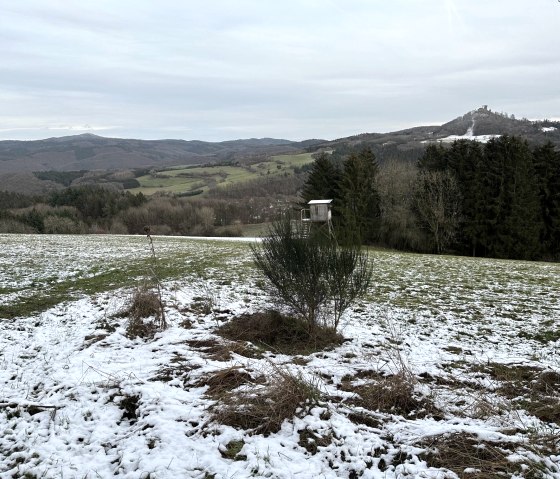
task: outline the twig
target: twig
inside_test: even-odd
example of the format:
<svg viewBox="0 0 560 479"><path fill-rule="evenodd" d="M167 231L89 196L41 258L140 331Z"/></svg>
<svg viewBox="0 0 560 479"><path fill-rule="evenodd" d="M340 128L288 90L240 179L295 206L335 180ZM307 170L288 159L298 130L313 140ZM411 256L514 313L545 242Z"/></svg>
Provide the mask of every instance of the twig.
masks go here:
<svg viewBox="0 0 560 479"><path fill-rule="evenodd" d="M153 241L151 234L151 230L150 226L145 226L144 229L150 244L151 255L152 263L151 272L156 285L159 305L161 317L160 320L160 325L161 329L167 329L167 324L164 309L162 298L162 290L161 283L156 271L157 267L157 259L154 246Z"/></svg>

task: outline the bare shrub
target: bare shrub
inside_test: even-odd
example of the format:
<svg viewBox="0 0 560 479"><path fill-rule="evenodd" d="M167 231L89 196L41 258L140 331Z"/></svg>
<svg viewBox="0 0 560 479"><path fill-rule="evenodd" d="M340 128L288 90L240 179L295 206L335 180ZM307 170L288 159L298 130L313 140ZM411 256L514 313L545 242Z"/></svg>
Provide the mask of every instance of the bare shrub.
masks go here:
<svg viewBox="0 0 560 479"><path fill-rule="evenodd" d="M86 228L84 224L80 222L64 216L51 215L44 217L44 223L45 233L50 234L77 234L84 233Z"/></svg>
<svg viewBox="0 0 560 479"><path fill-rule="evenodd" d="M16 233L20 234L37 233L36 229L26 224L16 220L12 219L0 219L0 233Z"/></svg>
<svg viewBox="0 0 560 479"><path fill-rule="evenodd" d="M214 210L207 206L203 206L196 209L196 213L197 217L200 227L202 233L206 235L212 234L214 229L215 215Z"/></svg>
<svg viewBox="0 0 560 479"><path fill-rule="evenodd" d="M126 334L130 337L152 338L158 330L160 331L166 329L167 325L162 298L162 286L157 273L158 264L150 229L147 225L144 229L149 242L150 254L150 262L144 284L135 291L132 295L128 306L123 309L118 315L129 317Z"/></svg>
<svg viewBox="0 0 560 479"><path fill-rule="evenodd" d="M128 230L125 224L121 221L117 219L113 219L109 230L110 234L128 234Z"/></svg>
<svg viewBox="0 0 560 479"><path fill-rule="evenodd" d="M376 187L379 194L381 219L380 230L380 241L387 246L399 249L410 249L414 251L422 250L426 240L423 232L419 229L413 209L414 188L417 177L417 167L411 163L391 159L381 163L376 179Z"/></svg>
<svg viewBox="0 0 560 479"><path fill-rule="evenodd" d="M254 433L267 435L279 431L284 421L289 420L299 414L304 414L311 407L317 404L321 397L321 393L317 386L301 375L294 374L285 369L273 366L271 371L266 377L266 384L262 386L248 389L236 389L224 394L221 398L219 403L212 407L212 416L217 422L241 429L250 430Z"/></svg>
<svg viewBox="0 0 560 479"><path fill-rule="evenodd" d="M426 230L432 242L434 251L439 254L445 250L454 241L457 234L461 216L461 200L460 189L454 176L448 171L432 171L428 172L420 172L415 192L414 205L418 217L420 226Z"/></svg>
<svg viewBox="0 0 560 479"><path fill-rule="evenodd" d="M146 234L149 244L151 256L150 255L151 262L150 267L151 279L155 285L155 288L159 305L159 322L158 327L163 330L167 328L167 325L162 297L162 285L160 279L158 275L158 262L155 250L153 239L151 235L151 231L149 226L145 226L144 230Z"/></svg>

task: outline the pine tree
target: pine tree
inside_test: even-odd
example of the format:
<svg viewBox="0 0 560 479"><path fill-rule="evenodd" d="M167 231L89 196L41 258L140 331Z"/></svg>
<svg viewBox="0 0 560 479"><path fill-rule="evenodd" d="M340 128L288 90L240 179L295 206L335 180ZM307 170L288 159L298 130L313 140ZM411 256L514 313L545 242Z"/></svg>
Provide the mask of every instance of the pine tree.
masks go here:
<svg viewBox="0 0 560 479"><path fill-rule="evenodd" d="M543 253L545 257L560 259L560 152L555 151L554 146L550 141L544 145L534 150L533 155L538 187L541 212L543 220L543 227L541 235L541 241L543 248Z"/></svg>
<svg viewBox="0 0 560 479"><path fill-rule="evenodd" d="M486 145L484 151L484 172L482 186L485 203L485 226L482 240L486 247L486 252L489 256L505 258L532 259L537 256L540 248L539 239L542 222L539 208L538 191L531 152L526 141L516 137L504 136L490 140Z"/></svg>
<svg viewBox="0 0 560 479"><path fill-rule="evenodd" d="M440 143L436 144L428 144L424 153L419 159L417 165L420 171L444 171L447 167L448 160L446 148Z"/></svg>
<svg viewBox="0 0 560 479"><path fill-rule="evenodd" d="M340 179L340 173L334 165L326 153L322 153L315 159L306 182L303 187L301 195L305 204L310 200L327 199L336 199L337 191L337 185Z"/></svg>
<svg viewBox="0 0 560 479"><path fill-rule="evenodd" d="M484 233L484 206L485 202L482 187L483 153L479 142L468 140L458 140L453 143L448 153L448 166L456 179L461 194L462 204L461 210L462 212L461 223L459 227L458 246L459 250L466 254L476 256L481 254L480 239Z"/></svg>
<svg viewBox="0 0 560 479"><path fill-rule="evenodd" d="M341 230L339 227L339 238L346 243L361 243L366 242L370 243L377 240L380 220L379 199L375 184L375 179L378 169L378 165L372 150L367 148L358 153L350 155L344 162L341 181L339 183L338 200L334 205L341 218Z"/></svg>

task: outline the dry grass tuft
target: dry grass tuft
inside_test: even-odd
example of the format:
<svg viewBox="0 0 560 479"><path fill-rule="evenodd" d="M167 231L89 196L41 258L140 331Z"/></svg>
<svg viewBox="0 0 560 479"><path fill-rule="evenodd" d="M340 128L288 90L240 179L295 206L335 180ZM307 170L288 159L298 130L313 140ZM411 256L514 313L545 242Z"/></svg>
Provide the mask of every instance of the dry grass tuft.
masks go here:
<svg viewBox="0 0 560 479"><path fill-rule="evenodd" d="M357 425L364 425L376 429L382 429L382 421L378 418L364 412L360 411L361 412L352 412L347 415L348 419L353 423Z"/></svg>
<svg viewBox="0 0 560 479"><path fill-rule="evenodd" d="M209 376L208 378L202 379L197 383L197 386L208 386L207 395L215 399L219 399L227 393L239 387L244 384L262 384L265 378L261 377L253 379L251 375L239 366L233 366L218 371Z"/></svg>
<svg viewBox="0 0 560 479"><path fill-rule="evenodd" d="M130 338L140 337L145 338L152 338L159 329L162 322L162 307L158 294L152 290L147 288L139 288L133 294L130 301L130 305L120 312L118 316L123 317L128 317L129 321L126 330L126 335Z"/></svg>
<svg viewBox="0 0 560 479"><path fill-rule="evenodd" d="M318 403L321 397L318 387L300 375L295 375L286 370L274 366L272 371L266 378L266 384L245 389L241 388L224 393L220 398L220 402L212 407L213 419L219 423L250 431L254 433L267 435L279 431L283 422L292 418Z"/></svg>
<svg viewBox="0 0 560 479"><path fill-rule="evenodd" d="M417 446L427 448L419 457L425 461L429 467L446 469L453 472L461 479L501 479L512 476L530 478L547 477L543 473L543 468L542 464L529 459L513 461L508 458L515 453L518 444L507 442L493 442L482 440L472 434L458 433L439 435L423 441Z"/></svg>
<svg viewBox="0 0 560 479"><path fill-rule="evenodd" d="M365 384L354 386L347 380L343 387L346 390L354 392L356 395L351 402L357 406L370 410L416 418L430 416L437 418L441 418L441 413L429 398L421 397L415 393L415 382L409 375L402 373L398 373L390 376L382 376L377 373L372 381Z"/></svg>
<svg viewBox="0 0 560 479"><path fill-rule="evenodd" d="M560 373L553 371L543 371L538 378L536 382L534 387L535 391L548 395L553 395L560 396Z"/></svg>
<svg viewBox="0 0 560 479"><path fill-rule="evenodd" d="M491 378L498 382L497 392L514 402L513 404L524 409L544 422L560 424L560 373L550 370L544 371L537 367L522 365L511 365L495 363L491 363L482 368L482 372L489 374Z"/></svg>
<svg viewBox="0 0 560 479"><path fill-rule="evenodd" d="M306 323L296 318L285 316L276 311L268 311L259 313L243 315L232 319L218 329L218 334L226 338L236 341L248 341L279 353L307 355L342 343L343 337L330 328L317 327L311 336Z"/></svg>
<svg viewBox="0 0 560 479"><path fill-rule="evenodd" d="M191 340L185 341L186 344L198 350L206 355L210 359L221 361L226 361L232 359L231 352L231 348L227 345L220 342L215 339L205 339L203 340Z"/></svg>
<svg viewBox="0 0 560 479"><path fill-rule="evenodd" d="M538 396L536 395L529 398L516 401L517 405L523 408L528 412L546 423L551 423L560 424L560 398L557 396L553 397L549 396Z"/></svg>
<svg viewBox="0 0 560 479"><path fill-rule="evenodd" d="M262 357L262 351L255 348L252 345L238 342L222 342L212 338L208 339L196 340L189 340L184 343L196 349L205 354L205 356L211 359L219 361L227 361L233 358L232 354L238 354L245 357L252 358L257 358Z"/></svg>

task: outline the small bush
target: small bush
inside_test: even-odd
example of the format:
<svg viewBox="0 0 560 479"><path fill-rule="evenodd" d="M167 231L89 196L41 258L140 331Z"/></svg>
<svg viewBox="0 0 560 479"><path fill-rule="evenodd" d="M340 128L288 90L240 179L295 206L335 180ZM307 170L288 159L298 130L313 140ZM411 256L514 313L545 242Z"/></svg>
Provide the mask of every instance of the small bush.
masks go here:
<svg viewBox="0 0 560 479"><path fill-rule="evenodd" d="M306 321L309 332L313 334L318 325L322 324L336 330L343 312L368 290L371 281L372 271L367 256L356 247L346 248L339 248L333 239L317 234L306 237L293 228L289 220L274 222L268 236L258 245L252 247L253 255L256 264L268 281L269 288L293 313Z"/></svg>

